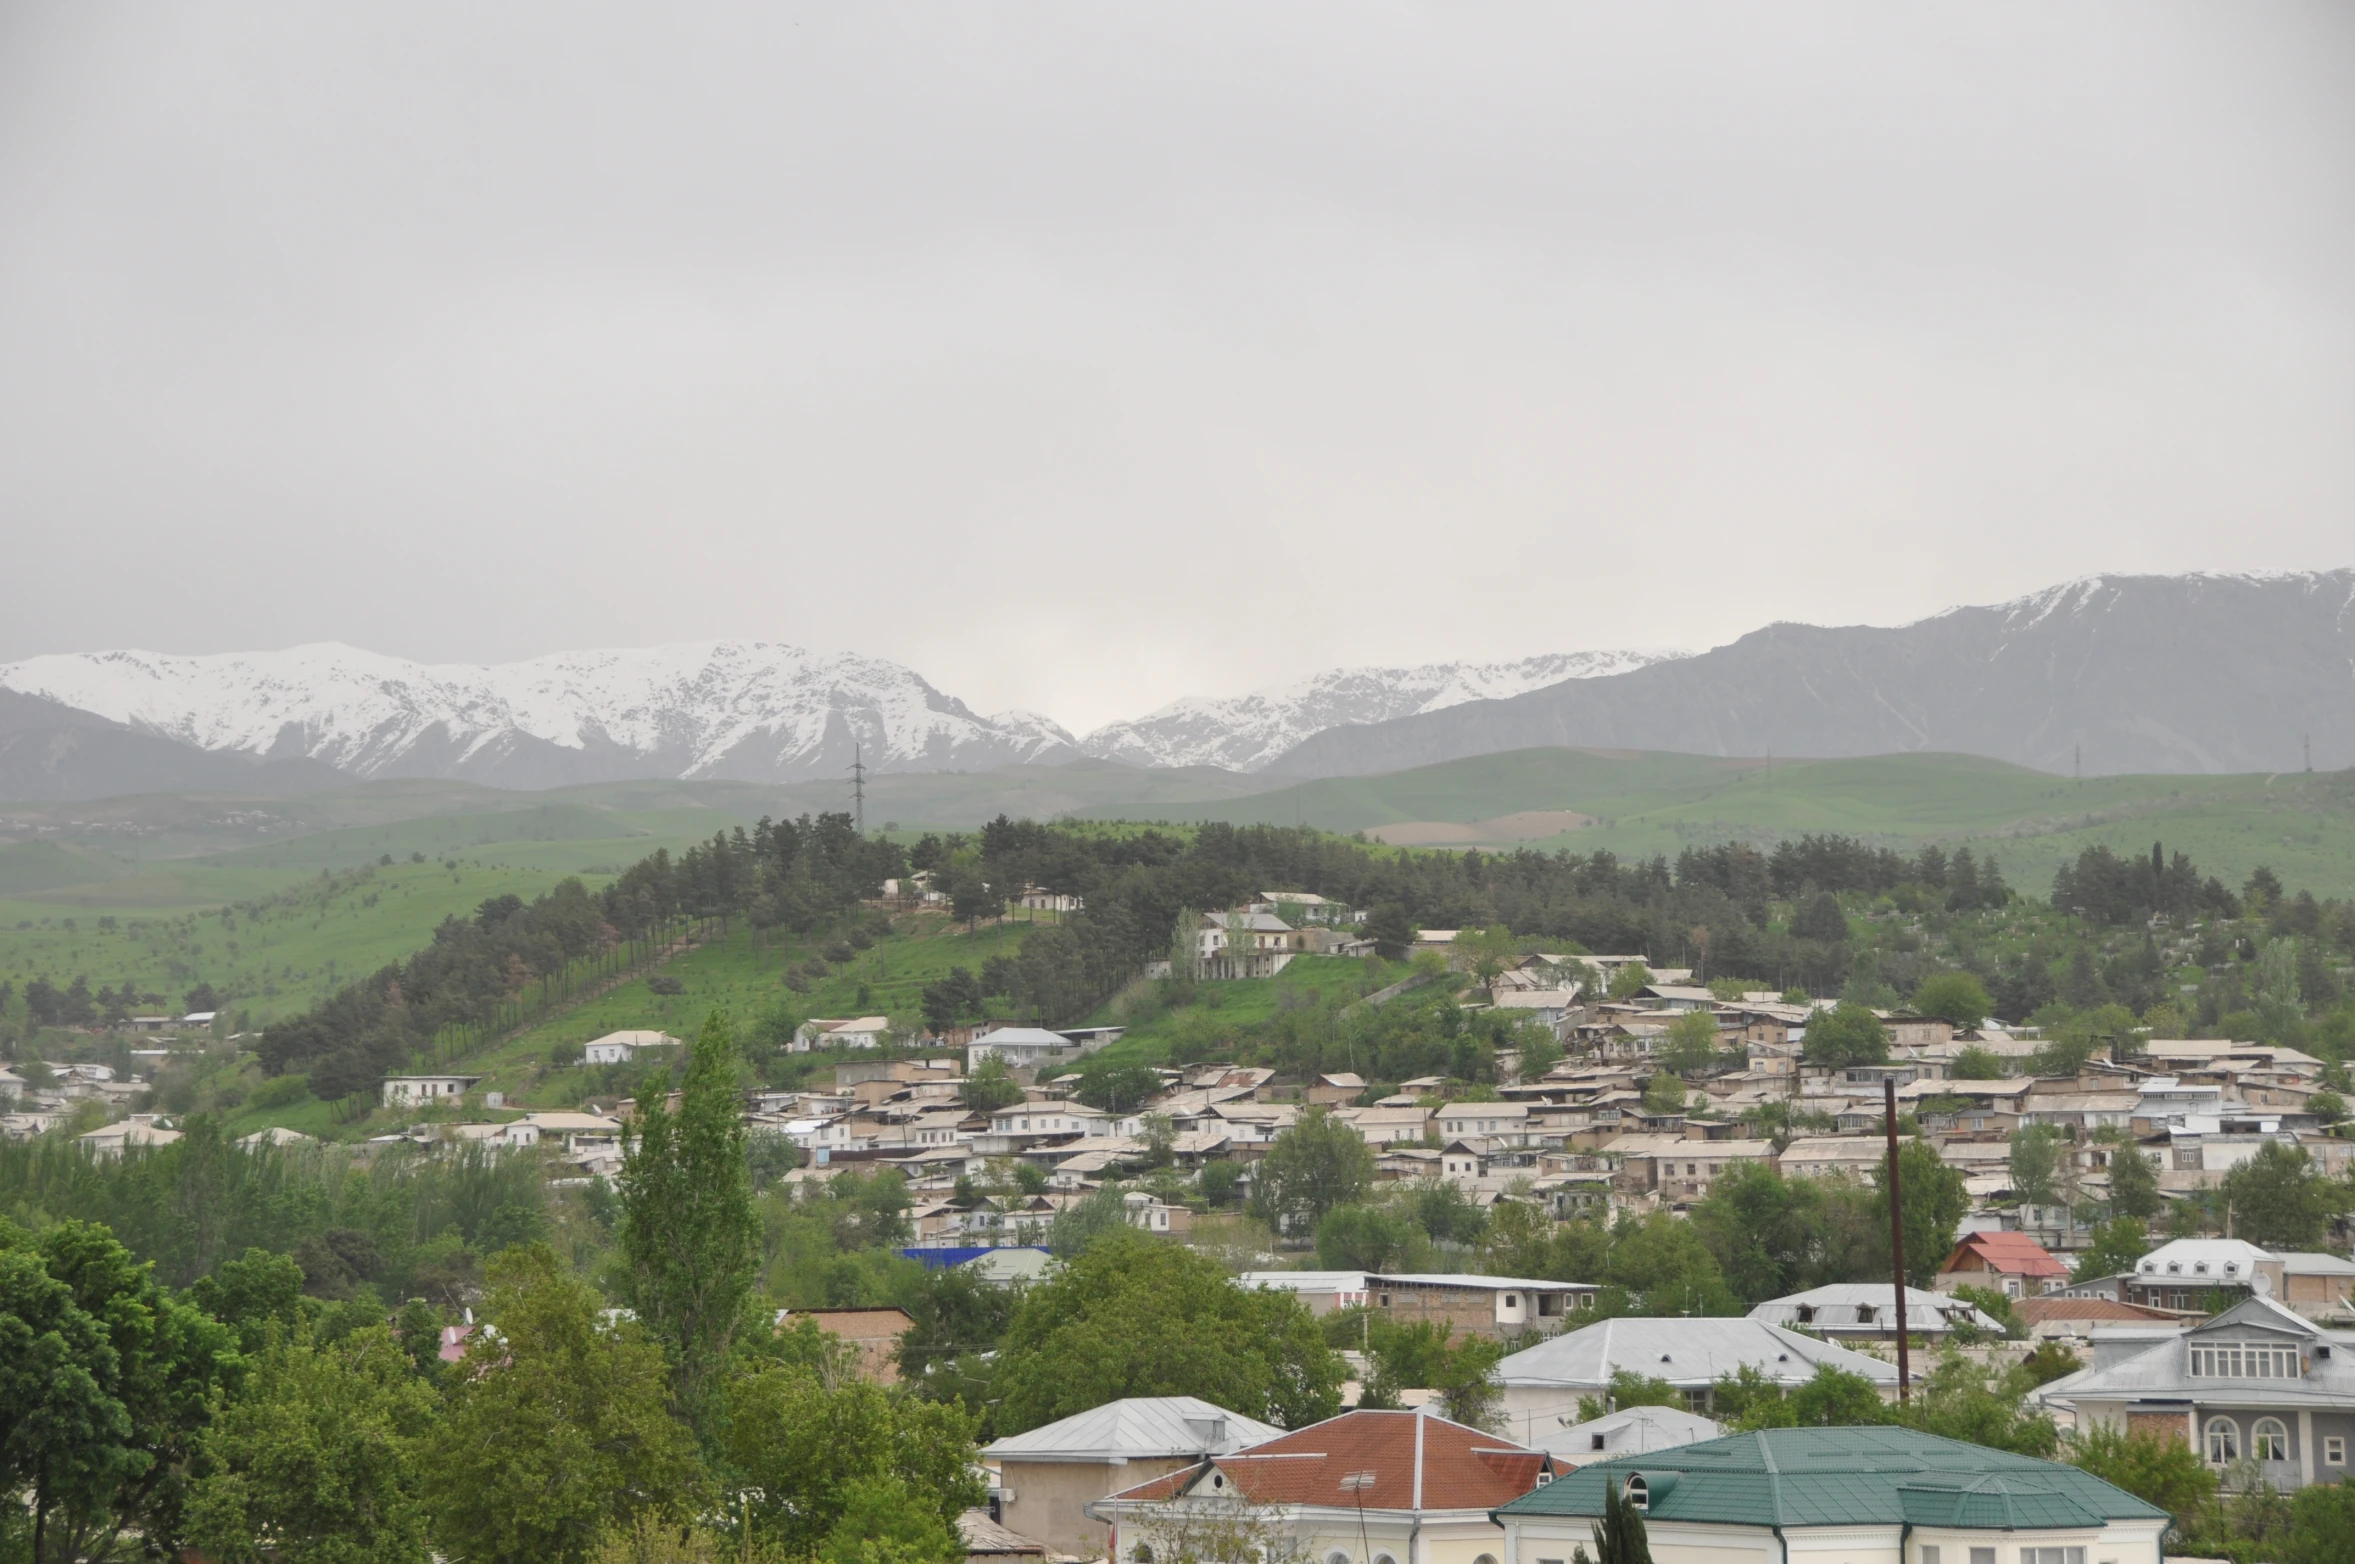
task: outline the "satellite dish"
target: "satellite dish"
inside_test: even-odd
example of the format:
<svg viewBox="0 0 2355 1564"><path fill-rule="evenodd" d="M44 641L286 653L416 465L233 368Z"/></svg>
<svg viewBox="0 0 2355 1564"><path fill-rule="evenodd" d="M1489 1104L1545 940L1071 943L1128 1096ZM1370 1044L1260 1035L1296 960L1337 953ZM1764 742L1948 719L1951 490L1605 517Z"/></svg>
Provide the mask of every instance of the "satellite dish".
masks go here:
<svg viewBox="0 0 2355 1564"><path fill-rule="evenodd" d="M2257 1296L2269 1297L2275 1288L2269 1276L2259 1273L2252 1278L2253 1291Z"/></svg>

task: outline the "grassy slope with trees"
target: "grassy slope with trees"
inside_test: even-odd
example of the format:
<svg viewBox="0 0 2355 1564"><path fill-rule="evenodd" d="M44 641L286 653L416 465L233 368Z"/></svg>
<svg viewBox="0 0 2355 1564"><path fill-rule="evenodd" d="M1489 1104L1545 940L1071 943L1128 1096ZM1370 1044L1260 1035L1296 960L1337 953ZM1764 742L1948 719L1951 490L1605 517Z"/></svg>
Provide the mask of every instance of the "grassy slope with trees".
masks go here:
<svg viewBox="0 0 2355 1564"><path fill-rule="evenodd" d="M2039 886L2084 847L2104 843L2122 851L2161 837L2235 882L2263 863L2317 895L2355 895L2355 773L2062 778L1993 760L1961 755L1907 755L1819 761L1736 759L1671 754L1542 749L1460 760L1379 777L1328 779L1166 811L1168 819L1308 825L1345 833L1409 821L1476 822L1528 810L1571 810L1599 818L1599 826L1531 845L1636 858L1740 839L1767 844L1786 836L1837 831L1903 850L1968 841L1995 852L2016 881Z"/></svg>

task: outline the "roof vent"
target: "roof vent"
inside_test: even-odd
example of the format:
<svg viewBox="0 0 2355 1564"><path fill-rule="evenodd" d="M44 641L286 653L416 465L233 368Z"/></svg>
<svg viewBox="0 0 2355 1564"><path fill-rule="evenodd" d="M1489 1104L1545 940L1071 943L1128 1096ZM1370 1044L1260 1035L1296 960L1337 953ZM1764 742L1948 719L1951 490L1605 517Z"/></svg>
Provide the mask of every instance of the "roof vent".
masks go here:
<svg viewBox="0 0 2355 1564"><path fill-rule="evenodd" d="M1671 1362L1671 1356L1667 1353L1663 1353L1660 1358L1659 1362L1666 1363Z"/></svg>
<svg viewBox="0 0 2355 1564"><path fill-rule="evenodd" d="M2237 1261L2228 1261L2224 1263L2223 1270L2226 1275L2234 1275L2239 1269Z"/></svg>
<svg viewBox="0 0 2355 1564"><path fill-rule="evenodd" d="M2180 1262L2174 1261L2170 1261L2167 1265L2167 1272L2170 1274L2180 1274L2182 1269Z"/></svg>
<svg viewBox="0 0 2355 1564"><path fill-rule="evenodd" d="M2195 1274L2206 1274L2209 1268L2207 1261L2196 1261L2193 1268Z"/></svg>

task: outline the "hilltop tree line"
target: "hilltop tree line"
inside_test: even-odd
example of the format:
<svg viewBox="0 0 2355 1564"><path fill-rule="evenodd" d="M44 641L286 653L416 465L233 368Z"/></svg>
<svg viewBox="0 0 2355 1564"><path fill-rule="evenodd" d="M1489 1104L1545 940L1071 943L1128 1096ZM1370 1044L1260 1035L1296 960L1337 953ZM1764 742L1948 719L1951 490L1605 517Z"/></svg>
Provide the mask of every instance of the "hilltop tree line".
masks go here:
<svg viewBox="0 0 2355 1564"><path fill-rule="evenodd" d="M445 919L426 948L330 995L305 1014L267 1027L256 1052L270 1074L305 1072L314 1095L330 1100L373 1088L384 1075L404 1069L445 1026L483 1024L532 982L564 972L570 963L658 933L681 918L743 918L757 926L805 933L845 916L892 875L905 872L905 854L886 839L858 834L847 815L834 814L721 833L675 857L662 849L635 864L599 893L570 878L528 904L512 894L484 900L473 917Z"/></svg>
<svg viewBox="0 0 2355 1564"><path fill-rule="evenodd" d="M1639 953L1710 976L1737 973L1819 993L1840 992L1861 962L1841 896L1890 897L1902 910L1971 913L2005 906L2015 897L1993 856L1930 846L1908 856L1839 835L1804 835L1765 851L1737 842L1630 862L1607 852L1403 853L1300 828L1207 823L1190 831L1104 829L997 818L975 834L927 835L907 850L834 814L722 833L676 857L657 851L596 894L570 880L531 904L505 896L441 927L430 946L267 1031L259 1052L270 1072L305 1071L323 1099L360 1091L409 1062L444 1025L481 1022L532 980L679 918L735 919L801 934L847 925L888 878L927 871L967 922L995 916L1027 886L1082 897L1084 911L1029 933L1018 954L993 959L981 973L954 972L926 995L927 1019L945 1026L1001 997L1044 1023L1065 1023L1095 1008L1171 947L1183 918L1274 890L1306 891L1361 908L1382 955L1403 955L1417 927L1509 927L1523 938L1589 950ZM2053 905L2107 925L2142 917L2236 917L2250 898L2282 928L2355 942L2355 918L2341 904L2288 895L2264 870L2238 895L2155 845L2148 859L2090 847L2056 876ZM2078 1006L2165 986L2157 949L2095 969L2082 947L2065 958L2036 950L1983 963L1996 1013L2018 1021L2058 998Z"/></svg>

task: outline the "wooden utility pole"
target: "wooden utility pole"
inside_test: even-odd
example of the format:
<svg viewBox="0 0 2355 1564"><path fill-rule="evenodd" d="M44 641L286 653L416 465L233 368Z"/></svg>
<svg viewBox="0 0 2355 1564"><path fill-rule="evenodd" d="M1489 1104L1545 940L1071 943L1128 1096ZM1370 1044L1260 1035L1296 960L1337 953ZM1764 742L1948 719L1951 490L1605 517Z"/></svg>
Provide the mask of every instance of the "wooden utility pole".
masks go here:
<svg viewBox="0 0 2355 1564"><path fill-rule="evenodd" d="M1894 1077L1884 1077L1884 1090L1889 1202L1896 1311L1896 1334L1898 1358L1900 1403L1909 1400L1910 1378L1907 1293L1903 1242L1896 1098Z"/></svg>

